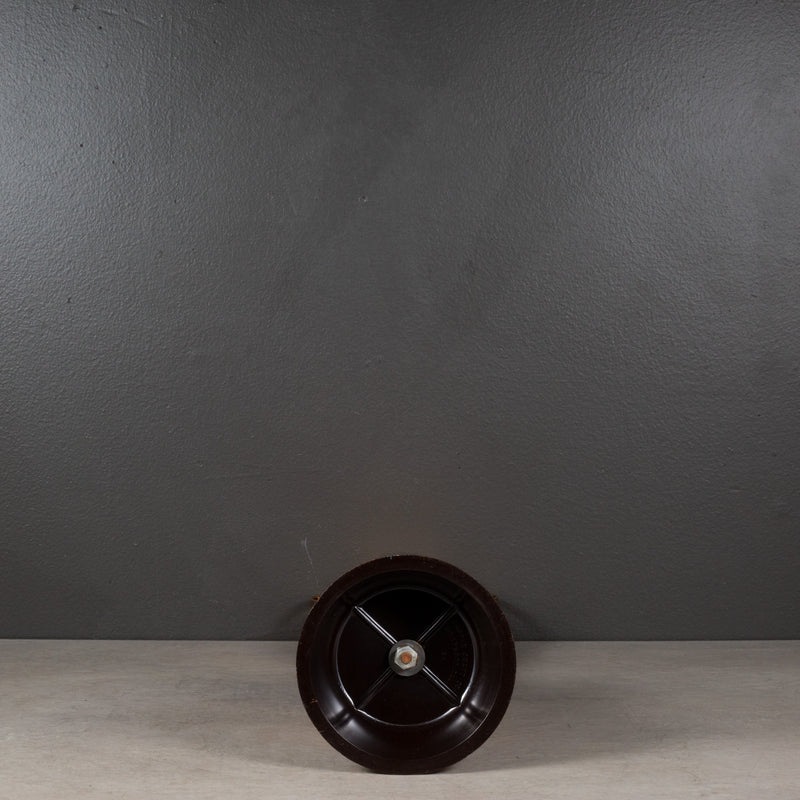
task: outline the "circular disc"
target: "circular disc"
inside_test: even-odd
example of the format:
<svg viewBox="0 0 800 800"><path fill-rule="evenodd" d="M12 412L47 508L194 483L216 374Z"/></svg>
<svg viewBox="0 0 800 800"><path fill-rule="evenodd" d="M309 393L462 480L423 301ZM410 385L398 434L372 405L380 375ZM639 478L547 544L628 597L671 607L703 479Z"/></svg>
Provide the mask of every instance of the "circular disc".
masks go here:
<svg viewBox="0 0 800 800"><path fill-rule="evenodd" d="M387 557L368 562L346 573L325 591L311 611L302 630L297 652L297 675L300 694L309 717L328 742L351 760L376 771L391 773L419 773L439 770L463 758L484 742L500 722L511 697L515 676L515 651L511 630L495 599L473 578L450 564L430 558L404 555Z"/></svg>

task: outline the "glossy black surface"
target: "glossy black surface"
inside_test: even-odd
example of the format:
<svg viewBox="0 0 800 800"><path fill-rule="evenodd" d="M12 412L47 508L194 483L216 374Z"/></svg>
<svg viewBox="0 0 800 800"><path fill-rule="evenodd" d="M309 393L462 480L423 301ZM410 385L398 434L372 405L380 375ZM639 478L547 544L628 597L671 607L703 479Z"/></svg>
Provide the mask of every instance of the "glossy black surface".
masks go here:
<svg viewBox="0 0 800 800"><path fill-rule="evenodd" d="M346 756L372 769L389 772L423 772L437 770L464 757L487 738L499 722L510 698L514 680L514 646L508 625L495 600L477 582L452 566L432 559L412 556L398 556L370 562L346 574L323 594L308 617L298 645L298 684L305 707L320 732ZM388 655L398 640L412 640L424 649L425 665L417 675L403 676L388 665Z"/></svg>
<svg viewBox="0 0 800 800"><path fill-rule="evenodd" d="M352 609L341 628L334 658L342 687L357 709L382 722L393 724L418 724L435 720L458 705L472 678L476 652L471 626L460 612L457 602L448 600L427 590L405 587L383 590ZM424 647L426 664L422 671L408 678L387 666L387 656L396 640L413 639ZM378 639L382 660L377 664L373 643ZM393 640L389 642L383 632L388 632ZM453 648L453 641L458 641L461 647Z"/></svg>

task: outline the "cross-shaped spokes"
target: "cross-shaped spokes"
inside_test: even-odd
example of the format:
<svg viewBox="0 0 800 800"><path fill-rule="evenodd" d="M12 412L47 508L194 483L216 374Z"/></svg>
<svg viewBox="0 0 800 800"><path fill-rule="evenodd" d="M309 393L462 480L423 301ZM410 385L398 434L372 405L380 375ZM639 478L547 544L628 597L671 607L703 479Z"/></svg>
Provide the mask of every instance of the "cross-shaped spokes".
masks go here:
<svg viewBox="0 0 800 800"><path fill-rule="evenodd" d="M515 660L513 637L497 601L478 582L454 566L425 556L395 555L364 563L342 576L318 599L303 628L297 654L298 685L307 714L324 737L347 757L377 772L410 774L436 771L459 760L479 746L498 724L510 698L514 681Z"/></svg>
<svg viewBox="0 0 800 800"><path fill-rule="evenodd" d="M363 711L384 689L394 679L411 677L418 674L423 676L448 702L450 707L457 706L461 700L461 695L439 677L425 661L426 656L425 647L436 636L459 611L457 603L450 603L416 638L399 640L377 619L361 605L354 605L351 612L363 621L389 645L388 656L389 664L357 698L352 698L354 708L358 711Z"/></svg>

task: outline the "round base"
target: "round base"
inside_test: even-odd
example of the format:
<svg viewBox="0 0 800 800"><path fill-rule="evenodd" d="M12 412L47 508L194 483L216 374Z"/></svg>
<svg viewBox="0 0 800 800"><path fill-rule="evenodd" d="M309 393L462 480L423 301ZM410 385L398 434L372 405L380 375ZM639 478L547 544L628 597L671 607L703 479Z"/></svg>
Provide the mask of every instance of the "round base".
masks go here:
<svg viewBox="0 0 800 800"><path fill-rule="evenodd" d="M306 711L322 735L345 756L373 770L391 773L433 772L460 760L484 742L500 722L510 699L515 677L515 650L509 626L495 599L475 580L455 567L434 559L416 556L392 556L363 564L341 577L318 599L302 630L297 653L298 686Z"/></svg>

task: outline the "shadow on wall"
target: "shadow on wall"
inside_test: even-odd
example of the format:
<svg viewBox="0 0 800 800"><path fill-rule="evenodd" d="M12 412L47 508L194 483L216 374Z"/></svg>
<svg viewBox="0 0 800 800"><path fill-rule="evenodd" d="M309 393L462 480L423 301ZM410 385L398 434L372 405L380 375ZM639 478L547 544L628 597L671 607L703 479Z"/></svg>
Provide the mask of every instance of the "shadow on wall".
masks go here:
<svg viewBox="0 0 800 800"><path fill-rule="evenodd" d="M314 602L314 598L309 596L308 600L299 601L291 604L284 609L275 616L275 628L280 631L289 630L293 631L293 639L299 638L300 632L308 614L313 606ZM262 634L246 637L245 641L270 641L275 639L275 636L268 631Z"/></svg>
<svg viewBox="0 0 800 800"><path fill-rule="evenodd" d="M558 638L552 631L548 629L527 610L498 597L500 606L508 621L515 639L520 640L519 631L527 632L524 638L536 641L554 640Z"/></svg>

